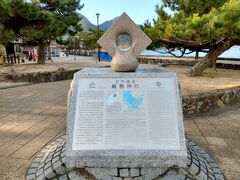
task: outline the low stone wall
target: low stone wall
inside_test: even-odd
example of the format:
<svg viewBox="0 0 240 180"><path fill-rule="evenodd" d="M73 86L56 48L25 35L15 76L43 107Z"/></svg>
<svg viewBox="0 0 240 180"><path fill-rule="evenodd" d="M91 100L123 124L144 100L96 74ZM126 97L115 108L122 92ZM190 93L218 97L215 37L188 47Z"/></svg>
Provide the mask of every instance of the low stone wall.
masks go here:
<svg viewBox="0 0 240 180"><path fill-rule="evenodd" d="M183 113L186 114L200 113L212 111L216 109L225 108L223 107L234 105L238 103L240 103L240 85L239 87L231 88L227 89L219 90L215 92L212 92L201 94L194 96L183 96Z"/></svg>
<svg viewBox="0 0 240 180"><path fill-rule="evenodd" d="M75 73L81 69L75 69L73 70L67 70L48 72L38 72L34 73L12 74L8 74L4 75L6 80L8 80L16 82L23 82L38 83L51 82L64 80L73 79L73 77L74 73Z"/></svg>
<svg viewBox="0 0 240 180"><path fill-rule="evenodd" d="M174 58L161 56L152 56L142 55L137 58L139 62L139 63L144 64L156 64L161 66L170 65L179 65L192 66L200 60L202 59L200 58L197 60L196 60L192 58L178 58L172 57ZM229 64L221 63L221 61L218 61L216 65L217 68L230 69L235 69L239 70L240 69L240 65L238 64ZM236 59L232 58L233 59L229 58L228 59L224 58L219 58L219 60L226 60L237 61Z"/></svg>
<svg viewBox="0 0 240 180"><path fill-rule="evenodd" d="M177 58L170 59L169 57L165 57L164 59L164 57L152 56L140 56L136 59L138 59L139 63L144 64L151 64L168 65L183 65L192 66L197 62L199 61L197 60L182 58L177 59Z"/></svg>
<svg viewBox="0 0 240 180"><path fill-rule="evenodd" d="M240 87L236 87L234 88L226 89L215 91L217 92L212 92L201 94L194 96L183 96L183 113L185 114L189 114L207 112L228 106L234 105L238 103L240 103ZM81 69L76 69L74 70L62 70L51 72L42 72L18 74L9 74L1 75L1 78L6 80L10 80L16 82L21 82L40 83L57 81L64 80L72 79L75 72L79 71Z"/></svg>

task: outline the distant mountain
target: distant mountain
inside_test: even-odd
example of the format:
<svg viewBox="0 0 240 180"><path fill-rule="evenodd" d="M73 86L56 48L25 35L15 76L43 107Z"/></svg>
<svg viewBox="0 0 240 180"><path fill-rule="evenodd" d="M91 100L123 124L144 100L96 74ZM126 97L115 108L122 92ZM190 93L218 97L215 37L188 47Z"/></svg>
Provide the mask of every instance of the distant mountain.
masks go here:
<svg viewBox="0 0 240 180"><path fill-rule="evenodd" d="M96 26L89 21L85 16L81 15L81 19L82 18L80 22L82 25L84 31L86 31L91 28L91 29L95 29L98 27Z"/></svg>
<svg viewBox="0 0 240 180"><path fill-rule="evenodd" d="M85 31L86 31L91 28L92 29L97 29L97 26L93 24L83 15L81 15L82 19L81 21L80 21L84 30ZM100 24L99 28L100 26L100 30L101 29L105 31L109 29L112 24L119 18L117 17L109 21L103 22L105 23Z"/></svg>
<svg viewBox="0 0 240 180"><path fill-rule="evenodd" d="M118 18L118 17L115 18L109 21L103 22L105 23L100 24L100 29L105 30L103 31L107 31L111 26Z"/></svg>

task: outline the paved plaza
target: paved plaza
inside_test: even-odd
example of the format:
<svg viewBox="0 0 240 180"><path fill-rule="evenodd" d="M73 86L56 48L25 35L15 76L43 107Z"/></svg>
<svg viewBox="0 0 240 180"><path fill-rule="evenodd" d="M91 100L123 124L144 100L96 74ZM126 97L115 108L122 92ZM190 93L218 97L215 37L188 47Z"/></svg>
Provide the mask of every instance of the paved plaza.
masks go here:
<svg viewBox="0 0 240 180"><path fill-rule="evenodd" d="M0 176L0 180L9 179L17 180L18 179L24 179L26 172L37 152L54 139L65 134L66 126L66 109L67 95L71 81L63 81L59 82L47 83L4 89L0 90ZM184 121L186 134L188 138L192 140L209 153L216 161L224 173L227 179L234 180L239 180L240 174L240 105L215 112L202 115L186 116Z"/></svg>

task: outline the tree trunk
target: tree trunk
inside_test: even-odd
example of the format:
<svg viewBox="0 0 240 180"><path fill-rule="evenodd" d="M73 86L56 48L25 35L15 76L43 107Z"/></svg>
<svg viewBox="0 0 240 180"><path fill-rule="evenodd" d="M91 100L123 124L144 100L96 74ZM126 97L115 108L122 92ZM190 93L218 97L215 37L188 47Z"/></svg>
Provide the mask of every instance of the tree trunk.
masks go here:
<svg viewBox="0 0 240 180"><path fill-rule="evenodd" d="M230 48L233 44L230 40L229 41L223 42L221 42L210 48L206 56L192 67L188 74L190 77L197 76L201 75L208 67L215 63L218 57L219 56L224 52Z"/></svg>
<svg viewBox="0 0 240 180"><path fill-rule="evenodd" d="M48 50L48 60L52 60L51 53L50 40L47 45L48 47L47 46Z"/></svg>
<svg viewBox="0 0 240 180"><path fill-rule="evenodd" d="M212 67L215 71L217 67L217 65L216 60L214 63L213 61L213 65Z"/></svg>
<svg viewBox="0 0 240 180"><path fill-rule="evenodd" d="M39 49L38 58L38 62L36 63L41 64L45 64L45 44L44 40L40 40L38 41Z"/></svg>

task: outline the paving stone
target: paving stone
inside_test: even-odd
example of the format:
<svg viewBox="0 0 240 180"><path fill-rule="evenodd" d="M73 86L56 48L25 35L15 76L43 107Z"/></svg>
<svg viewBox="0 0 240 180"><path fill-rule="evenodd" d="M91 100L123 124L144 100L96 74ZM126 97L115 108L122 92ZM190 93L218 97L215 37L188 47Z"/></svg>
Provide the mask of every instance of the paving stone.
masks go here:
<svg viewBox="0 0 240 180"><path fill-rule="evenodd" d="M26 179L29 180L34 180L35 179L35 175L31 174L32 175L27 175Z"/></svg>
<svg viewBox="0 0 240 180"><path fill-rule="evenodd" d="M40 161L42 160L42 157L36 157L33 162L33 164L37 164L41 162Z"/></svg>
<svg viewBox="0 0 240 180"><path fill-rule="evenodd" d="M205 137L205 138L210 145L223 146L228 146L228 145L223 138L213 137Z"/></svg>
<svg viewBox="0 0 240 180"><path fill-rule="evenodd" d="M41 162L38 167L38 169L40 169L44 168L45 162Z"/></svg>
<svg viewBox="0 0 240 180"><path fill-rule="evenodd" d="M144 180L143 177L134 177L136 178L132 178L135 180Z"/></svg>
<svg viewBox="0 0 240 180"><path fill-rule="evenodd" d="M240 174L239 172L225 171L226 178L227 176L229 180L239 180ZM220 178L219 177L219 179L220 179Z"/></svg>
<svg viewBox="0 0 240 180"><path fill-rule="evenodd" d="M122 178L118 177L113 177L112 180L122 180Z"/></svg>
<svg viewBox="0 0 240 180"><path fill-rule="evenodd" d="M46 178L52 178L56 176L56 174L54 170L53 171L52 167L50 167L46 169L45 168L44 173Z"/></svg>
<svg viewBox="0 0 240 180"><path fill-rule="evenodd" d="M36 179L37 180L45 180L45 177L43 173L39 175Z"/></svg>
<svg viewBox="0 0 240 180"><path fill-rule="evenodd" d="M229 146L240 149L240 143L239 139L227 138L225 138L225 140L228 144Z"/></svg>
<svg viewBox="0 0 240 180"><path fill-rule="evenodd" d="M77 176L77 175L76 171L72 170L68 173L68 177L71 179Z"/></svg>
<svg viewBox="0 0 240 180"><path fill-rule="evenodd" d="M67 175L63 175L63 176L58 177L58 180L68 180L68 179Z"/></svg>
<svg viewBox="0 0 240 180"><path fill-rule="evenodd" d="M11 144L18 144L23 145L27 143L32 140L32 139L36 137L36 135L35 134L23 133L21 134L15 138L10 141Z"/></svg>
<svg viewBox="0 0 240 180"><path fill-rule="evenodd" d="M194 175L199 173L200 169L199 170L199 166L194 163L191 165L191 172L190 170L191 174L195 174Z"/></svg>
<svg viewBox="0 0 240 180"><path fill-rule="evenodd" d="M9 143L5 143L7 144L2 145L0 149L0 155L5 156L9 156L15 152L22 147L22 145Z"/></svg>
<svg viewBox="0 0 240 180"><path fill-rule="evenodd" d="M197 117L199 118L194 118L194 121L198 127L207 128L214 128L210 122L207 118L205 119L201 118L203 117Z"/></svg>
<svg viewBox="0 0 240 180"><path fill-rule="evenodd" d="M191 135L196 136L202 136L202 134L200 130L199 129L195 129L185 128L185 132L187 136L188 134L189 138Z"/></svg>
<svg viewBox="0 0 240 180"><path fill-rule="evenodd" d="M206 144L207 144L207 143L206 139L202 136L198 136L192 135L188 138L190 139L195 142L195 143L199 145Z"/></svg>
<svg viewBox="0 0 240 180"><path fill-rule="evenodd" d="M120 177L129 177L129 170L127 169L119 169L120 175Z"/></svg>
<svg viewBox="0 0 240 180"><path fill-rule="evenodd" d="M11 138L3 137L0 136L0 144L5 144L7 142L11 140Z"/></svg>
<svg viewBox="0 0 240 180"><path fill-rule="evenodd" d="M240 149L238 148L231 148L235 154L236 154L239 159L240 156Z"/></svg>
<svg viewBox="0 0 240 180"><path fill-rule="evenodd" d="M222 169L229 172L236 172L240 173L240 160L235 158L223 157L217 157L217 160L219 164L220 164Z"/></svg>
<svg viewBox="0 0 240 180"><path fill-rule="evenodd" d="M17 159L8 157L0 156L0 174L7 175L11 175L17 171L26 161L21 159Z"/></svg>
<svg viewBox="0 0 240 180"><path fill-rule="evenodd" d="M44 146L49 143L50 140L51 142L52 138L50 137L46 137L38 136L36 137L26 144L26 146L28 146L39 147L40 149Z"/></svg>
<svg viewBox="0 0 240 180"><path fill-rule="evenodd" d="M61 130L55 129L46 129L46 130L42 132L39 136L48 137L53 138L58 134L62 131Z"/></svg>
<svg viewBox="0 0 240 180"><path fill-rule="evenodd" d="M44 166L44 170L49 169L47 168L51 167L52 163L51 162L47 162Z"/></svg>
<svg viewBox="0 0 240 180"><path fill-rule="evenodd" d="M52 162L54 163L60 160L59 156L58 156L54 158L53 158Z"/></svg>
<svg viewBox="0 0 240 180"><path fill-rule="evenodd" d="M0 179L3 180L7 179L8 177L5 175L1 175L0 173Z"/></svg>
<svg viewBox="0 0 240 180"><path fill-rule="evenodd" d="M58 174L62 174L67 170L61 165L63 164L59 161L58 161L53 164L53 168Z"/></svg>
<svg viewBox="0 0 240 180"><path fill-rule="evenodd" d="M43 168L39 168L37 172L36 173L37 178L38 177L42 175L44 170Z"/></svg>
<svg viewBox="0 0 240 180"><path fill-rule="evenodd" d="M6 179L8 180L25 180L25 177L24 176L20 177L16 176L11 176Z"/></svg>
<svg viewBox="0 0 240 180"><path fill-rule="evenodd" d="M110 169L110 171L109 175L114 176L118 176L118 169L116 168L112 168L114 169Z"/></svg>
<svg viewBox="0 0 240 180"><path fill-rule="evenodd" d="M26 145L24 146L19 149L13 154L12 153L11 157L25 159L29 159L35 155L41 148L42 147L32 146Z"/></svg>
<svg viewBox="0 0 240 180"><path fill-rule="evenodd" d="M215 117L211 117L207 118L212 125L216 128L218 126L224 126L228 124L224 121L223 121L222 117L217 117L219 116Z"/></svg>
<svg viewBox="0 0 240 180"><path fill-rule="evenodd" d="M219 129L217 127L217 130L221 135L223 138L228 138L239 139L240 137L238 133L232 131Z"/></svg>
<svg viewBox="0 0 240 180"><path fill-rule="evenodd" d="M136 177L140 175L139 169L135 168L137 169L132 168L130 171L131 175L131 177Z"/></svg>
<svg viewBox="0 0 240 180"><path fill-rule="evenodd" d="M55 151L53 158L58 157L60 154L60 150L56 152Z"/></svg>
<svg viewBox="0 0 240 180"><path fill-rule="evenodd" d="M210 128L204 127L206 128L200 128L201 133L204 134L205 137L218 137L222 138L222 135L214 128Z"/></svg>
<svg viewBox="0 0 240 180"><path fill-rule="evenodd" d="M237 155L231 147L227 146L209 146L208 148L208 152L215 155L222 157L228 157L233 158L237 157L235 158L239 157Z"/></svg>

